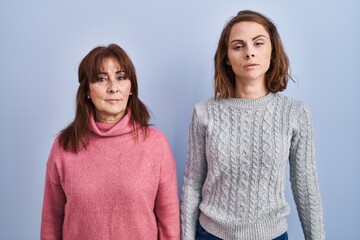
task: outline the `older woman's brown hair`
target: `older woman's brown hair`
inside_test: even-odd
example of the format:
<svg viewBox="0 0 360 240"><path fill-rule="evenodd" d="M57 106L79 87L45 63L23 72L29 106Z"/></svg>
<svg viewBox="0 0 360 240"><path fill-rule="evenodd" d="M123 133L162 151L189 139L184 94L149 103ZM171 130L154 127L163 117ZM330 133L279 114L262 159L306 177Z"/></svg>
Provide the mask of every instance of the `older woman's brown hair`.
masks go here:
<svg viewBox="0 0 360 240"><path fill-rule="evenodd" d="M89 87L89 83L95 81L97 76L101 69L104 59L111 58L116 59L124 71L127 77L131 82L131 94L127 104L127 108L131 115L133 123L134 134L137 137L139 129L147 132L149 125L150 114L145 106L138 97L138 90L137 79L134 66L127 54L122 48L115 44L111 44L107 46L100 46L93 49L84 57L79 66L78 73L78 77L79 85L76 100L76 110L75 119L64 129L60 133L59 140L62 147L67 151L77 152L82 148L86 148L88 142L90 114L95 112L95 107L91 100L88 99Z"/></svg>
<svg viewBox="0 0 360 240"><path fill-rule="evenodd" d="M214 97L217 99L229 98L234 96L235 80L235 75L231 67L227 64L228 56L227 56L229 36L232 28L236 23L247 21L259 23L264 27L269 34L272 46L271 60L269 68L265 75L265 83L268 90L275 93L282 91L287 87L288 80L291 79L289 71L289 61L284 49L283 45L276 27L270 19L259 13L248 10L241 11L227 23L224 28L220 37L214 59L215 63L215 68L214 79L215 83L214 90Z"/></svg>

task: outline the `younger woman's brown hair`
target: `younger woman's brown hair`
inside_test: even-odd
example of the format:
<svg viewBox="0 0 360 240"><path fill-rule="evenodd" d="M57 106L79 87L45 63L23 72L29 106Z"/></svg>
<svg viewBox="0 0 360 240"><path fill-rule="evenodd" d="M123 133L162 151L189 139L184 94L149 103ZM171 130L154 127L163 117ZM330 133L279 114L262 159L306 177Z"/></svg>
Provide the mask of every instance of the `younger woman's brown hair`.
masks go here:
<svg viewBox="0 0 360 240"><path fill-rule="evenodd" d="M232 27L237 23L247 21L259 23L264 27L269 34L272 46L271 60L269 68L265 75L266 86L268 90L275 93L282 91L287 87L288 80L291 79L289 71L289 61L284 49L283 45L276 27L270 19L260 13L248 10L241 11L227 23L224 28L220 37L214 59L215 63L215 68L214 79L215 83L214 88L214 97L217 99L229 98L234 96L235 82L235 75L231 67L226 63L228 59L227 53L229 45L228 46L229 37Z"/></svg>
<svg viewBox="0 0 360 240"><path fill-rule="evenodd" d="M84 57L79 66L78 73L78 77L79 85L76 98L76 110L75 119L64 129L60 132L59 141L64 150L68 151L77 152L82 148L86 148L88 141L88 136L90 132L89 125L90 114L95 112L95 107L91 100L87 98L89 91L89 83L95 81L98 74L101 69L104 59L108 58L112 58L118 61L118 62L131 82L131 91L132 95L129 96L127 107L128 110L131 114L134 132L137 138L138 131L143 130L147 132L149 125L150 114L145 106L138 97L138 90L137 79L134 66L127 54L122 48L115 44L111 44L107 46L100 46L93 49Z"/></svg>

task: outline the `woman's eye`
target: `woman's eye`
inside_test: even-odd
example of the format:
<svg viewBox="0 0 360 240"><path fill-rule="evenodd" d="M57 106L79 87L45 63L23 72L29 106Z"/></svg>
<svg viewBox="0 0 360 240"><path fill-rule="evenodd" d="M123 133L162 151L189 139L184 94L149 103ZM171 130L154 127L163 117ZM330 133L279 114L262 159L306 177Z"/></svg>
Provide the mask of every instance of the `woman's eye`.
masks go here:
<svg viewBox="0 0 360 240"><path fill-rule="evenodd" d="M124 76L120 76L119 75L118 80L125 80L127 78Z"/></svg>
<svg viewBox="0 0 360 240"><path fill-rule="evenodd" d="M264 43L262 42L256 42L255 45L258 46L264 45Z"/></svg>
<svg viewBox="0 0 360 240"><path fill-rule="evenodd" d="M97 80L98 82L102 82L107 81L107 78L103 77L98 77Z"/></svg>
<svg viewBox="0 0 360 240"><path fill-rule="evenodd" d="M239 44L240 45L235 45L234 48L236 50L242 49L243 47L243 45Z"/></svg>

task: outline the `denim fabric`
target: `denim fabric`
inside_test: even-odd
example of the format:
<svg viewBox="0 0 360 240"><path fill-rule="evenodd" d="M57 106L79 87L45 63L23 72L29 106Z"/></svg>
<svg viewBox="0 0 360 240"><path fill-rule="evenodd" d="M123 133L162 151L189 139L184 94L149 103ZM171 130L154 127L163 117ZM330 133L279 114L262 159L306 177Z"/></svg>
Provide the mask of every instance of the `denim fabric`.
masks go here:
<svg viewBox="0 0 360 240"><path fill-rule="evenodd" d="M288 235L286 231L285 233L278 237L272 240L288 240Z"/></svg>
<svg viewBox="0 0 360 240"><path fill-rule="evenodd" d="M195 240L221 240L221 239L213 235L208 232L201 226L199 222L197 224L197 228Z"/></svg>
<svg viewBox="0 0 360 240"><path fill-rule="evenodd" d="M197 228L195 240L221 240L221 238L219 238L206 231L200 224L198 221L197 226ZM285 233L278 237L272 240L288 240L288 235L286 231Z"/></svg>

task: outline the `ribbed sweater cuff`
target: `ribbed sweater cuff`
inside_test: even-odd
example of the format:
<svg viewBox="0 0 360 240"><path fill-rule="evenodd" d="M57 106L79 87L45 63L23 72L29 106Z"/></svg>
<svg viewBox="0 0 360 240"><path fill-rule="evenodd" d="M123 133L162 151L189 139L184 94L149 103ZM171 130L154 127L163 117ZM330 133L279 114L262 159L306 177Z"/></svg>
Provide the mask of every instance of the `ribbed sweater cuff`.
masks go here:
<svg viewBox="0 0 360 240"><path fill-rule="evenodd" d="M201 225L210 233L223 239L233 239L246 240L250 239L253 240L257 240L272 239L279 236L287 231L287 223L286 218L279 218L281 219L273 218L259 221L251 225L250 224L244 225L223 221L223 222L212 219L201 213L199 219Z"/></svg>

